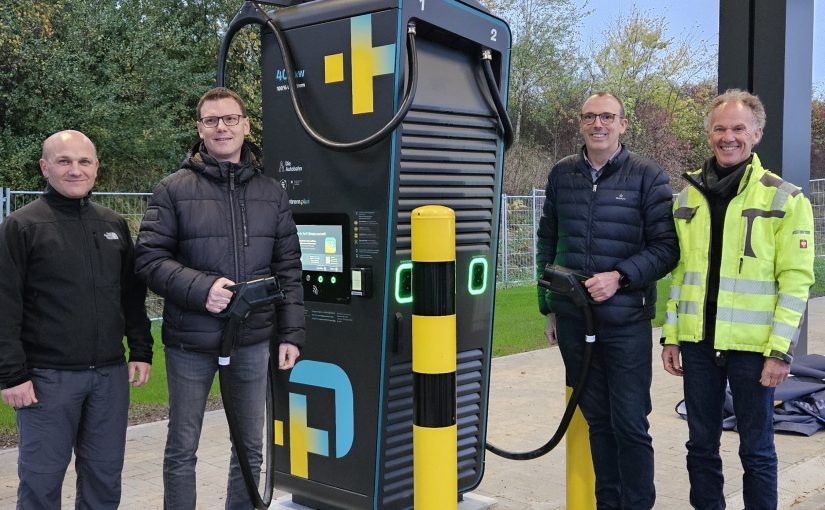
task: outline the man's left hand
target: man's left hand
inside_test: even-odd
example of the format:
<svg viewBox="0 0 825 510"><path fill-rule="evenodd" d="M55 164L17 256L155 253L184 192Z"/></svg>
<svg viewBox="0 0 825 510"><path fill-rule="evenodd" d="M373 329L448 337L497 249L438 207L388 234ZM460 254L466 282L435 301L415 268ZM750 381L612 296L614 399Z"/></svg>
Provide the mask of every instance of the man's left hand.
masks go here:
<svg viewBox="0 0 825 510"><path fill-rule="evenodd" d="M280 343L278 351L278 369L285 370L293 368L297 359L300 355L300 351L298 347L289 343Z"/></svg>
<svg viewBox="0 0 825 510"><path fill-rule="evenodd" d="M609 272L597 273L583 283L595 302L602 302L611 298L619 288L619 281L621 274L617 271L611 271Z"/></svg>
<svg viewBox="0 0 825 510"><path fill-rule="evenodd" d="M760 384L765 387L776 387L786 380L790 372L790 364L778 358L766 357L760 379Z"/></svg>
<svg viewBox="0 0 825 510"><path fill-rule="evenodd" d="M151 370L151 364L144 362L128 362L128 375L130 384L134 387L139 387L149 381Z"/></svg>

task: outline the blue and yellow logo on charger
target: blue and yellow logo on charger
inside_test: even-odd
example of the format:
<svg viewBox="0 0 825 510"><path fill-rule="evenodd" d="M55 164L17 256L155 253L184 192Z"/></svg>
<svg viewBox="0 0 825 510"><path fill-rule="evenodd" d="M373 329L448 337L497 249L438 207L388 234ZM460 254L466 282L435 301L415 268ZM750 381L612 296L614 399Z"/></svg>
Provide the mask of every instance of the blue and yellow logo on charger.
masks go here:
<svg viewBox="0 0 825 510"><path fill-rule="evenodd" d="M371 15L363 15L351 18L351 64L352 86L352 114L372 113L374 109L373 98L373 77L394 72L394 65L395 43L376 47L372 47L372 24ZM344 82L344 53L325 55L325 84Z"/></svg>
<svg viewBox="0 0 825 510"><path fill-rule="evenodd" d="M352 385L348 377L341 367L328 363L309 360L305 360L297 363L292 370L289 378L289 382L329 389L334 392L335 414L335 451L332 455L329 450L330 442L329 431L309 427L307 419L307 396L299 393L289 392L289 409L290 471L292 475L309 479L308 470L308 459L309 453L336 458L342 458L351 450L354 437L354 410ZM274 420L275 445L284 446L284 421Z"/></svg>

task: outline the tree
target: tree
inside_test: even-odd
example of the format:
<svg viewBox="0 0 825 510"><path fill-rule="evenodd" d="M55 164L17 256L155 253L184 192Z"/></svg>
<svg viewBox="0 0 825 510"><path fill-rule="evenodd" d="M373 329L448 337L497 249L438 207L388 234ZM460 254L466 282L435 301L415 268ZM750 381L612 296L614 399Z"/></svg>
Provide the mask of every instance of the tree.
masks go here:
<svg viewBox="0 0 825 510"><path fill-rule="evenodd" d="M24 189L41 188L42 182L37 166L42 140L55 131L72 128L86 132L96 143L101 162L97 190L148 191L164 175L175 170L186 152L196 140L194 108L200 95L214 85L216 56L221 36L239 4L238 0L105 0L75 0L71 2L38 2L19 0L0 10L3 44L0 48L0 153L0 185ZM260 106L257 31L244 29L239 35L231 56L230 84L246 97L253 115ZM261 134L257 126L252 136Z"/></svg>
<svg viewBox="0 0 825 510"><path fill-rule="evenodd" d="M812 128L811 133L812 137L811 152L811 179L820 179L825 178L825 99L820 97L813 100L812 105Z"/></svg>
<svg viewBox="0 0 825 510"><path fill-rule="evenodd" d="M20 171L28 161L36 161L40 154L37 137L31 134L21 134L17 136L10 136L7 130L9 124L16 121L9 115L14 115L14 110L10 114L11 102L10 92L16 89L21 80L34 73L39 63L27 53L27 48L41 38L51 37L55 30L52 20L57 12L63 8L62 1L49 2L26 0L13 0L0 6L0 186L4 181L11 182L25 180L25 172Z"/></svg>
<svg viewBox="0 0 825 510"><path fill-rule="evenodd" d="M518 144L514 144L505 156L504 165L505 169L502 180L502 192L510 195L520 195L529 194L533 188L543 188L546 182L551 160L545 148L524 140Z"/></svg>
<svg viewBox="0 0 825 510"><path fill-rule="evenodd" d="M665 37L666 22L664 18L647 17L634 8L630 16L618 20L617 27L604 33L605 44L596 50L589 69L592 90L605 90L619 95L623 100L630 125L624 139L632 149L659 162L673 178L685 170L701 163L700 153L705 147L702 119L705 103L716 91L703 75L715 58L708 44L691 45L687 42L689 34L678 42Z"/></svg>
<svg viewBox="0 0 825 510"><path fill-rule="evenodd" d="M500 0L487 3L494 12L507 19L511 27L513 39L511 54L509 110L513 118L515 143L519 142L528 122L545 120L546 116L536 117L540 113L552 113L539 105L562 104L567 102L571 81L575 79L576 69L580 66L577 50L576 40L581 17L590 13L576 7L572 0Z"/></svg>

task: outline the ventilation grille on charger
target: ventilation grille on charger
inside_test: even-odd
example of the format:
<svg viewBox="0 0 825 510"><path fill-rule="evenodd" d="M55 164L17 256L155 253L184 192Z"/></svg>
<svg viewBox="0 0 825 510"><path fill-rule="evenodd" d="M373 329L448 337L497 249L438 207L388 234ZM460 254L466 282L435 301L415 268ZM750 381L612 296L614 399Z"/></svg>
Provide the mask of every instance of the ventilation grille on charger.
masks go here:
<svg viewBox="0 0 825 510"><path fill-rule="evenodd" d="M396 255L409 256L411 249L411 211L423 205L442 205L453 209L456 214L456 251L482 251L491 247L493 211L496 199L494 195L498 140L497 119L488 116L426 111L411 109L402 124L400 178L396 240Z"/></svg>

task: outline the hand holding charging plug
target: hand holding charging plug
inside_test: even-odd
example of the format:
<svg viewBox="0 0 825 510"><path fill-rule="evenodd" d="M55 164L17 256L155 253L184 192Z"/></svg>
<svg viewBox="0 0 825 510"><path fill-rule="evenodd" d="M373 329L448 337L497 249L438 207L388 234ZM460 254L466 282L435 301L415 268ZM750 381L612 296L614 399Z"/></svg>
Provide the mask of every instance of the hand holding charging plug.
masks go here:
<svg viewBox="0 0 825 510"><path fill-rule="evenodd" d="M219 365L228 365L230 361L229 356L237 338L241 324L251 311L269 304L284 300L285 296L275 275L270 277L234 284L222 290L229 292L230 298L227 303L223 303L223 292L217 290L215 308L220 307L220 312L215 312L219 317L228 318L221 339L219 361ZM283 359L279 350L279 365L288 364L291 359L293 364L296 356L290 354L289 359ZM222 277L216 281L212 288L219 284L221 280L230 281Z"/></svg>
<svg viewBox="0 0 825 510"><path fill-rule="evenodd" d="M611 298L617 291L620 287L619 283L621 276L619 272L614 270L609 272L597 273L583 283L592 298L597 303L603 302Z"/></svg>
<svg viewBox="0 0 825 510"><path fill-rule="evenodd" d="M234 294L228 287L232 286L236 283L226 278L222 277L215 281L209 291L206 303L206 310L212 313L220 313L228 306Z"/></svg>

